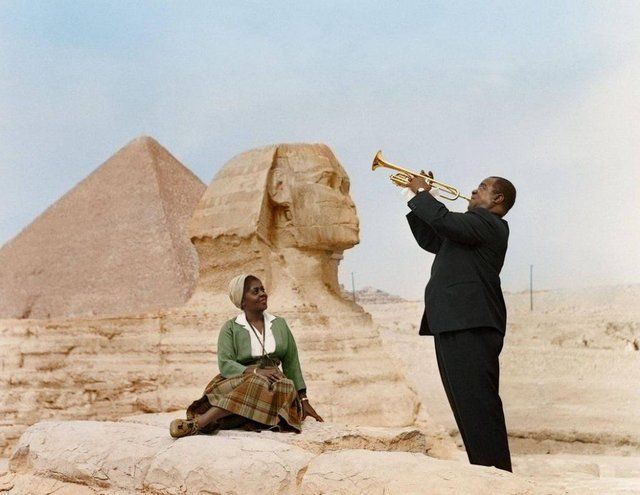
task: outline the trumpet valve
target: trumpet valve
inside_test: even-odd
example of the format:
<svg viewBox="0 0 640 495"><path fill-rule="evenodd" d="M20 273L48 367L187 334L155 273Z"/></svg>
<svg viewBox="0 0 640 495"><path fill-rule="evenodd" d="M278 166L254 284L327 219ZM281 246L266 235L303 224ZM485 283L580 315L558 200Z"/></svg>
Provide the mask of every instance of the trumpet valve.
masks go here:
<svg viewBox="0 0 640 495"><path fill-rule="evenodd" d="M391 181L398 186L402 187L406 187L409 183L411 181L411 177L405 174L401 173L397 173L390 176Z"/></svg>

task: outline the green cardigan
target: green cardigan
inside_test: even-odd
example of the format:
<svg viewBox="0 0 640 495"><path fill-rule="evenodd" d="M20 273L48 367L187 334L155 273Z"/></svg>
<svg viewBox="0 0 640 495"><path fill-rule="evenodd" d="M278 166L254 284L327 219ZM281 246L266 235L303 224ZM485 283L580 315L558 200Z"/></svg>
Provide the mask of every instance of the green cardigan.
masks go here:
<svg viewBox="0 0 640 495"><path fill-rule="evenodd" d="M217 357L220 373L227 378L240 375L244 372L248 364L255 362L255 358L251 354L251 338L248 329L236 322L235 318L227 321L222 327L218 339ZM285 376L293 381L297 391L307 389L301 371L297 348L294 338L285 320L280 317L275 317L270 324L276 344L275 351L267 355L280 359L282 363L282 370Z"/></svg>

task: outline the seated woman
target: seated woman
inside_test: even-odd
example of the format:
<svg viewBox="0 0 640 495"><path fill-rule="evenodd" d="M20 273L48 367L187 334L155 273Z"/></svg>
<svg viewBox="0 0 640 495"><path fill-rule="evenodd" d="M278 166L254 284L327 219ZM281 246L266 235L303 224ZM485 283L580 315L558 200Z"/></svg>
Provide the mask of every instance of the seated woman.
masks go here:
<svg viewBox="0 0 640 495"><path fill-rule="evenodd" d="M243 274L233 279L229 287L231 301L242 311L237 317L226 322L221 329L218 340L218 364L220 372L207 386L202 397L191 404L187 410L187 420L177 419L171 422L170 435L175 438L201 433L209 433L221 428L247 426L257 429L267 428L300 432L302 421L308 416L323 421L308 401L295 341L284 319L267 313L267 295L261 281L255 276Z"/></svg>

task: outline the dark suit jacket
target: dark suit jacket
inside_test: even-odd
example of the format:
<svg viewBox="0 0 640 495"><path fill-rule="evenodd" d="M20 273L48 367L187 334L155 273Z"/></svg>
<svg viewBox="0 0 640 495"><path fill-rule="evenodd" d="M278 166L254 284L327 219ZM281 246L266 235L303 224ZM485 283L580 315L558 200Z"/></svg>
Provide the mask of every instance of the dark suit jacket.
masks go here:
<svg viewBox="0 0 640 495"><path fill-rule="evenodd" d="M479 327L493 327L504 333L506 326L506 309L501 289L499 274L505 258L509 231L507 222L483 208L475 208L464 213L450 212L446 207L427 192L421 192L407 203L412 211L406 216L415 239L422 248L436 255L431 271L431 276L425 290L425 308L419 334L428 335Z"/></svg>

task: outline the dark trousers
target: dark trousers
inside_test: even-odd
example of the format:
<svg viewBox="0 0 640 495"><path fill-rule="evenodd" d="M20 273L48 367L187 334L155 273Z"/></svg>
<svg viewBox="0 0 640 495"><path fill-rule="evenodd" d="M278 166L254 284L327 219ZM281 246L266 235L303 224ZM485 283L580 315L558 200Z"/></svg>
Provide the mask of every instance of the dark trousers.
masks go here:
<svg viewBox="0 0 640 495"><path fill-rule="evenodd" d="M435 335L435 348L440 375L459 430L463 440L470 463L479 465L492 466L508 471L512 470L506 427L502 404L499 394L499 356L503 343L503 335L495 328L475 328Z"/></svg>

